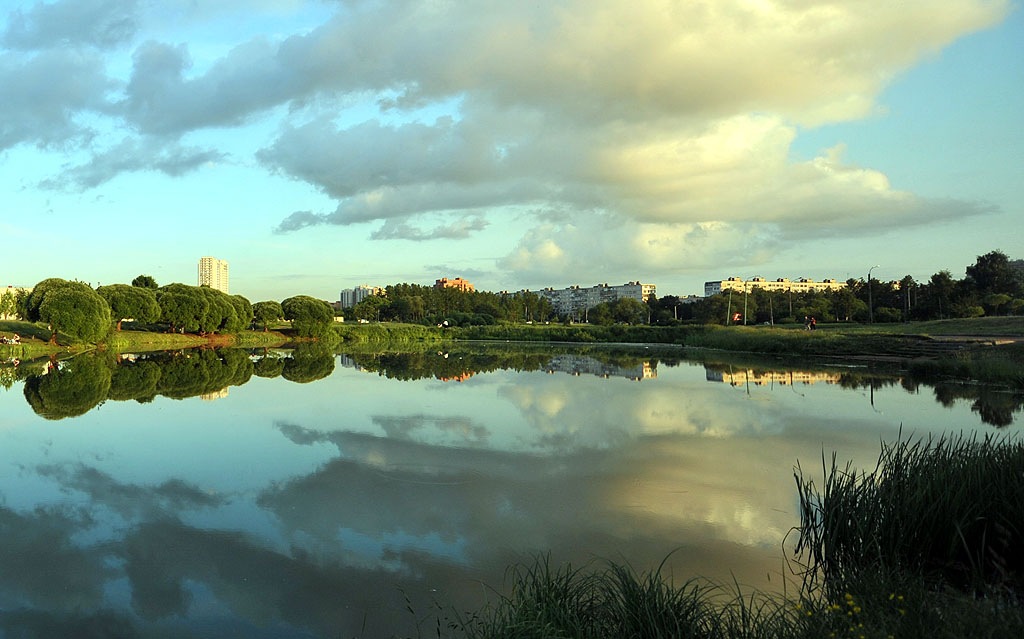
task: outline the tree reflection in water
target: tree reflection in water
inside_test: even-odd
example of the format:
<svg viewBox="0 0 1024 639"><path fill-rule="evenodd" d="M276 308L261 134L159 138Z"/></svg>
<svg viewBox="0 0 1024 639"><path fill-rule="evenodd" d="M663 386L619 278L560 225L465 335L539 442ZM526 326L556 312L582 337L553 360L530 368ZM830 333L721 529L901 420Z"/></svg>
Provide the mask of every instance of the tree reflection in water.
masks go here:
<svg viewBox="0 0 1024 639"><path fill-rule="evenodd" d="M54 420L82 415L108 400L148 402L159 396L177 399L214 394L247 383L253 375L263 378L279 377L295 383L309 383L329 377L334 370L337 356L323 343L310 342L288 349L250 351L230 348L185 350L134 355L84 354L25 376L24 397L39 416ZM347 353L340 358L349 365L395 380L435 379L463 381L476 374L500 370L584 373L642 379L662 365L673 366L684 360L677 354L662 356L634 348L594 347L563 349L551 347L496 348L480 344L445 350L369 351ZM1013 423L1014 415L1024 408L1023 393L985 385L918 379L913 374L823 367L815 370L795 370L774 365L704 362L710 380L761 385L773 383L793 385L815 379L852 390L867 389L871 391L898 386L910 393L918 393L921 387L932 387L936 401L948 408L958 401L969 402L983 423L1002 428Z"/></svg>

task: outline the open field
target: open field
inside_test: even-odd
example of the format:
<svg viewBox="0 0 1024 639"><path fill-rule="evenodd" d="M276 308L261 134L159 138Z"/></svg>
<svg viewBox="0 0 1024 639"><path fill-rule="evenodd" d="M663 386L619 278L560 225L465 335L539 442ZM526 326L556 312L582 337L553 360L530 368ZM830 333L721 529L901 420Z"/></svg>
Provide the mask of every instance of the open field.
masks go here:
<svg viewBox="0 0 1024 639"><path fill-rule="evenodd" d="M1024 317L1012 316L1010 317L984 317L980 318L937 320L921 322L882 324L818 324L818 330L839 330L852 333L871 332L875 333L908 334L937 337L1007 337L1024 339Z"/></svg>

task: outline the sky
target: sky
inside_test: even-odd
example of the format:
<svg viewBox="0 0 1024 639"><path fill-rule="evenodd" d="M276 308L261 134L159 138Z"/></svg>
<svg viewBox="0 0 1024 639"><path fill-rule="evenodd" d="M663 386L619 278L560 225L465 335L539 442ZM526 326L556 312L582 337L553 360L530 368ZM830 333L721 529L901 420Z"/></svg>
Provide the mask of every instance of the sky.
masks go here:
<svg viewBox="0 0 1024 639"><path fill-rule="evenodd" d="M211 255L230 262L230 292L258 302L304 294L333 301L343 289L461 277L490 292L639 281L656 284L659 295L703 294L703 282L730 277L831 278L925 279L944 269L959 279L978 256L996 250L1024 259L1024 12L1018 1L987 0L918 0L550 0L535 3L470 0L76 0L0 2L0 285L29 286L50 276L111 285L149 274L159 283L196 283L198 258Z"/></svg>

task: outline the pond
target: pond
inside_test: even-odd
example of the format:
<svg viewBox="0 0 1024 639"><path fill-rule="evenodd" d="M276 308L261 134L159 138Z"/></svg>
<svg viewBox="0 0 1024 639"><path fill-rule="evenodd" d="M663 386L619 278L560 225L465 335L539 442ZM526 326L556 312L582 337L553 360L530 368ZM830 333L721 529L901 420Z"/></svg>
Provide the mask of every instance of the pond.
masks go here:
<svg viewBox="0 0 1024 639"><path fill-rule="evenodd" d="M507 567L549 553L552 563L595 564L610 560L647 572L662 563L678 584L693 576L759 590L780 589L796 568L791 553L798 521L794 466L810 474L821 473L823 454L873 469L881 441L954 432L1000 435L1017 431L1024 399L1018 394L972 385L926 385L905 377L854 367L787 368L693 361L652 349L543 347L514 348L461 345L442 351L332 353L316 346L277 351L203 350L131 356L89 355L59 363L27 362L0 368L0 634L83 634L88 628L103 636L270 637L436 636L435 618L451 608L471 611L503 586Z"/></svg>

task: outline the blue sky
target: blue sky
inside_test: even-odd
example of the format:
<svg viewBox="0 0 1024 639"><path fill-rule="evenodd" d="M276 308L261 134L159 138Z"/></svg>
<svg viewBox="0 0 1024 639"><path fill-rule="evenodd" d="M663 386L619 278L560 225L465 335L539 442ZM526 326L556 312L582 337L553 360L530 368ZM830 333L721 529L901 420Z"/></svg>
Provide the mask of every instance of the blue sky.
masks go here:
<svg viewBox="0 0 1024 639"><path fill-rule="evenodd" d="M976 256L997 249L1024 259L1024 123L1024 17L1018 3L995 0L945 0L939 12L932 3L758 1L564 0L545 3L255 0L60 0L52 2L0 2L0 285L30 285L49 276L109 285L149 273L159 282L195 283L197 261L206 254L230 261L232 291L256 301L306 294L335 301L343 288L463 276L485 291L649 281L663 294L700 294L704 281L726 277L863 277L871 266L880 279L926 278L942 269L960 278Z"/></svg>

